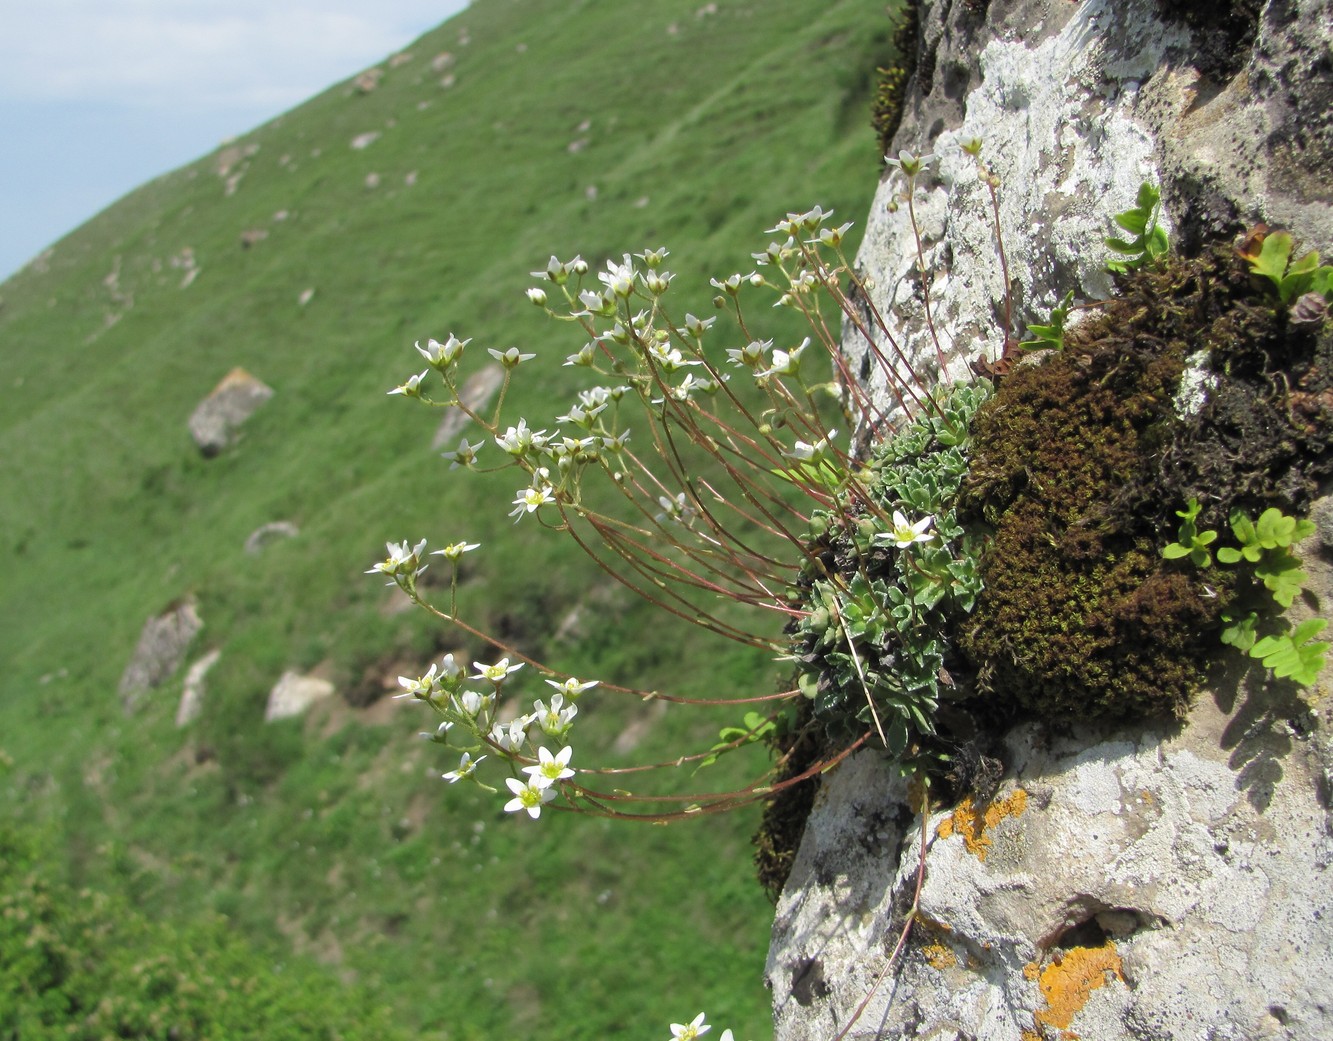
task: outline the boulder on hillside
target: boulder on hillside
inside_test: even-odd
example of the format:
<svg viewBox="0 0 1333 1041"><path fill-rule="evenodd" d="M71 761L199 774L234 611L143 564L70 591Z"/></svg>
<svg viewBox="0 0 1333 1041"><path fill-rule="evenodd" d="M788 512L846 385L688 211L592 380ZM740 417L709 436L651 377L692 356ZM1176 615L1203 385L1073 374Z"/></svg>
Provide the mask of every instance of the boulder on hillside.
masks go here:
<svg viewBox="0 0 1333 1041"><path fill-rule="evenodd" d="M190 643L203 626L194 601L187 598L161 614L146 621L130 660L121 677L118 688L126 713L135 711L146 692L162 683L180 667Z"/></svg>
<svg viewBox="0 0 1333 1041"><path fill-rule="evenodd" d="M326 680L289 670L283 673L278 682L270 691L265 714L265 722L297 717L305 713L310 706L333 695L335 691L334 685Z"/></svg>
<svg viewBox="0 0 1333 1041"><path fill-rule="evenodd" d="M299 529L295 524L285 521L278 521L265 524L254 530L247 538L244 545L245 553L256 556L268 543L284 538L292 538L299 535Z"/></svg>
<svg viewBox="0 0 1333 1041"><path fill-rule="evenodd" d="M242 368L238 367L231 370L196 408L189 418L189 428L191 435L205 457L213 457L233 443L238 428L263 404L272 396L275 391Z"/></svg>
<svg viewBox="0 0 1333 1041"><path fill-rule="evenodd" d="M178 728L186 726L197 718L201 712L205 690L204 682L207 674L220 658L221 652L220 648L215 648L199 659L192 663L187 671L175 721Z"/></svg>

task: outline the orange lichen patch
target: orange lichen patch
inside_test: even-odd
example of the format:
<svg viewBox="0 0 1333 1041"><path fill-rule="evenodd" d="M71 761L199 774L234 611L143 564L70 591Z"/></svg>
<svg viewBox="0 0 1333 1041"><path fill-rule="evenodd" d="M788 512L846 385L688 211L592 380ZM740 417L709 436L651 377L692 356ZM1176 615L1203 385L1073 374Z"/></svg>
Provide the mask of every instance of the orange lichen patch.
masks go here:
<svg viewBox="0 0 1333 1041"><path fill-rule="evenodd" d="M1023 788L1017 788L1009 795L1002 799L992 801L983 808L976 807L970 796L964 798L955 808L951 817L940 824L937 830L937 837L947 838L956 833L962 836L967 851L984 861L992 843L985 833L993 829L1006 818L1019 816L1026 810L1027 794Z"/></svg>
<svg viewBox="0 0 1333 1041"><path fill-rule="evenodd" d="M922 953L929 965L940 972L958 965L958 959L951 949L938 941L933 941L922 948Z"/></svg>
<svg viewBox="0 0 1333 1041"><path fill-rule="evenodd" d="M1027 979L1036 979L1046 1004L1033 1015L1039 1032L1047 1026L1062 1030L1069 1029L1075 1015L1085 1006L1093 991L1116 979L1124 982L1121 959L1113 942L1108 941L1104 946L1095 948L1075 947L1056 955L1050 964L1040 969L1034 964L1025 965L1024 974Z"/></svg>

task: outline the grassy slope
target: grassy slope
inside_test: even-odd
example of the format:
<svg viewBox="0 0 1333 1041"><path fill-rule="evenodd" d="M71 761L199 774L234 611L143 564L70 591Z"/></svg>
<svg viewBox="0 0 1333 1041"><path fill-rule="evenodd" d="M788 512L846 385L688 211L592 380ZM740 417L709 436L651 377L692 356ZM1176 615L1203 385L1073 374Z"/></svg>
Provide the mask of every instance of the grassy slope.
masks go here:
<svg viewBox="0 0 1333 1041"><path fill-rule="evenodd" d="M248 150L234 194L225 194L216 154L146 185L58 244L44 271L32 267L3 285L0 334L0 747L15 760L3 808L63 833L74 878L125 887L170 917L209 904L281 951L290 940L376 987L428 1035L464 1037L558 1029L570 1038L653 1028L702 1008L746 1037L766 1033L766 997L756 984L767 934L765 902L747 876L746 818L644 830L562 818L536 828L497 817L495 798L443 787L434 776L452 765L412 738L421 716L375 710L263 727L265 693L283 669L319 667L347 690L372 668L456 645L423 615L386 613L387 590L361 574L390 538L475 539L488 545L469 582L472 611L515 628L540 650L553 622L600 583L567 547L502 517L513 481L451 481L429 447L434 417L383 393L418 366L412 340L453 330L482 347L521 344L560 357L578 347L528 305L520 290L551 253L599 260L650 245L669 245L683 307L708 308L707 277L742 267L776 215L817 202L857 219L874 189L874 153L863 104L888 31L880 4L728 3L702 19L693 0L663 0L647 7L613 0L489 0L421 39L370 95L341 85L236 142ZM587 637L557 649L572 670L688 692L768 689L774 671L756 654L728 655L619 601ZM222 647L203 720L184 732L172 727L177 679L134 719L122 717L113 691L144 618L186 593L197 595L207 628L193 650ZM209 462L198 457L184 426L192 407L236 364L276 388L235 449ZM671 711L633 757L667 756L704 741L727 717ZM540 387L515 387L515 415L566 398L568 370L553 369ZM636 710L611 702L589 711L585 740L605 747ZM271 520L294 520L302 534L249 557L240 550L249 531ZM170 259L189 247L202 271L187 288ZM429 59L453 51L456 85L443 90ZM240 232L263 227L269 237L242 250ZM348 143L367 130L382 136L360 152Z"/></svg>

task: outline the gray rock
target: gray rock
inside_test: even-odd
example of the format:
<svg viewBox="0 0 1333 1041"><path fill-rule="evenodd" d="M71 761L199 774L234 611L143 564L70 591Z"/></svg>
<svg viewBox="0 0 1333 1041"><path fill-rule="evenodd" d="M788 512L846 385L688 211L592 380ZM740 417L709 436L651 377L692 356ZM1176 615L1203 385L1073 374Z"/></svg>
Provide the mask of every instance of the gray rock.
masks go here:
<svg viewBox="0 0 1333 1041"><path fill-rule="evenodd" d="M205 690L205 679L207 674L220 658L222 650L215 648L189 666L185 679L175 721L178 728L186 726L197 718L201 714Z"/></svg>
<svg viewBox="0 0 1333 1041"><path fill-rule="evenodd" d="M1328 667L1307 699L1257 669L1225 676L1174 730L1081 731L1055 738L1028 725L1006 735L1008 772L986 818L953 806L928 817L921 913L904 953L857 1016L898 938L917 883L922 834L902 782L876 753L861 752L827 776L777 912L768 964L778 1041L831 1038L855 1019L846 1037L1004 1039L1316 1039L1333 1037L1333 818L1327 805L1333 774ZM930 332L907 205L892 206L902 178L881 183L858 261L888 327L873 334L880 352L894 358L894 343L925 383L965 373L979 355L992 360L1072 289L1082 300L1110 294L1101 242L1113 213L1129 207L1145 179L1162 186L1165 223L1177 243L1231 233L1261 219L1326 252L1333 239L1327 175L1333 153L1328 57L1333 29L1325 0L1271 0L1260 17L1252 47L1203 49L1185 25L1165 21L1151 0L992 0L988 3L923 3L921 64L894 147L939 156L914 195L938 345ZM1005 328L1006 297L987 187L960 142L983 138L983 157L996 176L1013 314ZM1315 510L1318 530L1300 549L1318 603L1333 603L1333 575L1319 541L1329 527L1326 499ZM902 412L863 335L849 322L844 347L886 409ZM1299 602L1293 620L1310 616Z"/></svg>
<svg viewBox="0 0 1333 1041"><path fill-rule="evenodd" d="M189 420L190 433L203 454L209 457L216 455L234 442L236 431L253 413L273 395L273 390L240 367L231 370L207 397L196 407Z"/></svg>
<svg viewBox="0 0 1333 1041"><path fill-rule="evenodd" d="M265 524L254 530L247 538L244 545L245 553L252 555L256 555L270 542L283 538L293 538L299 535L299 529L295 524L285 521L278 521Z"/></svg>
<svg viewBox="0 0 1333 1041"><path fill-rule="evenodd" d="M270 692L265 713L265 722L301 716L315 703L331 696L335 691L334 685L326 680L292 671L283 672L278 682Z"/></svg>
<svg viewBox="0 0 1333 1041"><path fill-rule="evenodd" d="M137 708L146 692L160 685L180 667L190 643L203 626L194 601L186 598L162 614L146 620L130 660L121 676L118 689L125 712L131 712Z"/></svg>

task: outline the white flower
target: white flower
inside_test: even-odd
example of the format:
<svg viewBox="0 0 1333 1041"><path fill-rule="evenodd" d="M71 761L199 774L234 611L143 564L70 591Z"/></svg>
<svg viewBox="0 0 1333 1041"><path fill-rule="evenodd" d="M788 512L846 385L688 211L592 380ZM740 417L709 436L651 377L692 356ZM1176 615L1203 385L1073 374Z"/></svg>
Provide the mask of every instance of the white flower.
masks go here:
<svg viewBox="0 0 1333 1041"><path fill-rule="evenodd" d="M451 691L460 686L463 673L462 667L457 664L453 654L449 653L441 660L440 677L442 684Z"/></svg>
<svg viewBox="0 0 1333 1041"><path fill-rule="evenodd" d="M841 245L847 233L853 225L851 222L847 222L835 229L821 229L819 235L820 242L835 249Z"/></svg>
<svg viewBox="0 0 1333 1041"><path fill-rule="evenodd" d="M690 1024L671 1024L673 1041L692 1041L710 1030L711 1026L705 1022L705 1014L700 1012Z"/></svg>
<svg viewBox="0 0 1333 1041"><path fill-rule="evenodd" d="M633 290L636 275L630 255L624 254L622 264L617 264L612 261L607 261L607 271L598 273L599 280L606 286L608 291L622 298L627 298Z"/></svg>
<svg viewBox="0 0 1333 1041"><path fill-rule="evenodd" d="M798 462L817 464L824 461L830 448L830 440L836 436L837 430L831 430L827 437L820 439L812 444L797 439L791 451L783 451L784 456Z"/></svg>
<svg viewBox="0 0 1333 1041"><path fill-rule="evenodd" d="M421 397L420 383L428 374L428 370L424 370L420 373L412 376L402 384L389 391L387 395L403 395L409 397Z"/></svg>
<svg viewBox="0 0 1333 1041"><path fill-rule="evenodd" d="M795 376L799 370L801 356L810 343L810 339L806 337L801 344L789 351L774 349L772 365L769 369L757 373L757 378L763 378L775 375Z"/></svg>
<svg viewBox="0 0 1333 1041"><path fill-rule="evenodd" d="M420 700L429 700L441 691L441 687L437 674L437 667L433 664L427 673L417 678L398 676L398 684L405 689L401 693L394 695L395 698L414 697Z"/></svg>
<svg viewBox="0 0 1333 1041"><path fill-rule="evenodd" d="M493 724L490 734L490 741L504 751L518 752L527 740L527 727L534 721L530 715L522 715L510 721L507 727L501 723Z"/></svg>
<svg viewBox="0 0 1333 1041"><path fill-rule="evenodd" d="M539 507L553 501L552 487L548 484L544 484L539 487L530 487L519 491L513 501L515 508L508 515L516 518L516 522L526 514L535 512Z"/></svg>
<svg viewBox="0 0 1333 1041"><path fill-rule="evenodd" d="M504 435L495 438L495 443L507 453L519 457L526 455L530 449L543 447L547 439L546 431L533 431L528 428L525 419L520 418L518 425L509 427Z"/></svg>
<svg viewBox="0 0 1333 1041"><path fill-rule="evenodd" d="M435 743L446 744L448 731L455 725L449 721L445 721L440 723L435 732L421 732L419 736Z"/></svg>
<svg viewBox="0 0 1333 1041"><path fill-rule="evenodd" d="M378 573L388 575L396 581L405 580L409 577L414 578L424 571L426 567L420 566L420 554L428 542L424 538L411 550L405 540L402 544L386 543L388 557L364 572L368 574Z"/></svg>
<svg viewBox="0 0 1333 1041"><path fill-rule="evenodd" d="M530 779L526 784L515 778L506 778L506 784L515 796L503 807L506 812L526 811L534 820L539 817L543 806L555 798L556 793L554 788L548 787L544 788L536 786Z"/></svg>
<svg viewBox="0 0 1333 1041"><path fill-rule="evenodd" d="M487 756L483 755L473 760L468 752L464 752L461 757L459 766L456 770L441 774L442 778L452 784L460 780L473 776L477 767Z"/></svg>
<svg viewBox="0 0 1333 1041"><path fill-rule="evenodd" d="M442 453L442 457L451 462L450 470L462 467L471 468L475 462L477 451L485 444L479 441L475 444L470 444L465 437L460 440L458 447L455 451Z"/></svg>
<svg viewBox="0 0 1333 1041"><path fill-rule="evenodd" d="M546 747L541 747L538 751L538 764L522 768L523 772L528 774L530 778L529 783L539 788L546 788L563 779L574 776L575 772L568 764L572 754L572 746L566 745L554 757Z"/></svg>
<svg viewBox="0 0 1333 1041"><path fill-rule="evenodd" d="M492 665L485 665L480 662L473 662L476 673L470 678L484 680L498 686L510 675L524 667L524 663L520 662L512 665L507 655Z"/></svg>
<svg viewBox="0 0 1333 1041"><path fill-rule="evenodd" d="M461 558L462 554L479 548L479 544L469 544L460 541L449 545L440 550L435 551L430 555L442 555L452 562L456 562Z"/></svg>
<svg viewBox="0 0 1333 1041"><path fill-rule="evenodd" d="M547 295L543 289L536 287L531 287L526 290L526 295L530 302L537 306L544 307L547 301Z"/></svg>
<svg viewBox="0 0 1333 1041"><path fill-rule="evenodd" d="M935 535L927 531L933 522L933 516L927 515L914 523L909 523L901 511L895 510L892 518L893 526L890 531L877 534L874 540L893 543L896 548L904 549L918 542L926 542L934 539Z"/></svg>
<svg viewBox="0 0 1333 1041"><path fill-rule="evenodd" d="M512 369L523 363L536 357L534 353L521 353L517 347L512 347L502 352L493 348L488 348L488 352L507 369Z"/></svg>
<svg viewBox="0 0 1333 1041"><path fill-rule="evenodd" d="M555 256L551 256L546 269L542 271L529 272L532 277L546 279L556 284L562 284L567 280L570 269L568 265L561 263Z"/></svg>
<svg viewBox="0 0 1333 1041"><path fill-rule="evenodd" d="M474 691L464 691L461 695L454 698L454 704L457 711L471 718L476 719L489 710L495 704L495 697L494 693L481 694Z"/></svg>
<svg viewBox="0 0 1333 1041"><path fill-rule="evenodd" d="M885 155L886 167L899 170L909 179L914 177L936 160L936 156L932 153L917 156L905 150L901 150L896 159L890 156Z"/></svg>
<svg viewBox="0 0 1333 1041"><path fill-rule="evenodd" d="M572 676L563 681L559 681L547 679L545 682L553 687L564 697L574 700L582 693L599 685L599 681L581 681Z"/></svg>
<svg viewBox="0 0 1333 1041"><path fill-rule="evenodd" d="M663 510L655 519L659 522L669 518L689 526L697 514L694 508L687 500L685 492L679 492L674 498L666 496L659 496L658 501Z"/></svg>
<svg viewBox="0 0 1333 1041"><path fill-rule="evenodd" d="M700 339L706 330L712 326L716 321L716 315L705 319L700 319L687 312L685 316L684 324L687 332L695 339Z"/></svg>
<svg viewBox="0 0 1333 1041"><path fill-rule="evenodd" d="M578 710L576 705L565 705L563 695L559 693L553 695L549 708L539 699L534 704L533 721L539 725L545 734L552 737L560 737L568 730Z"/></svg>
<svg viewBox="0 0 1333 1041"><path fill-rule="evenodd" d="M594 362L597 343L594 341L584 345L576 354L569 355L564 363L564 366L591 367Z"/></svg>
<svg viewBox="0 0 1333 1041"><path fill-rule="evenodd" d="M743 348L727 349L728 360L739 366L744 366L756 369L763 365L766 359L766 353L772 346L773 340L753 340Z"/></svg>
<svg viewBox="0 0 1333 1041"><path fill-rule="evenodd" d="M645 262L646 266L652 269L658 268L664 259L670 254L663 246L656 249L648 249L643 253L635 255Z"/></svg>
<svg viewBox="0 0 1333 1041"><path fill-rule="evenodd" d="M428 362L433 368L442 371L458 359L465 347L471 340L460 341L451 333L446 342L442 344L433 338L428 339L427 345L424 349L418 341L415 345L416 349Z"/></svg>

